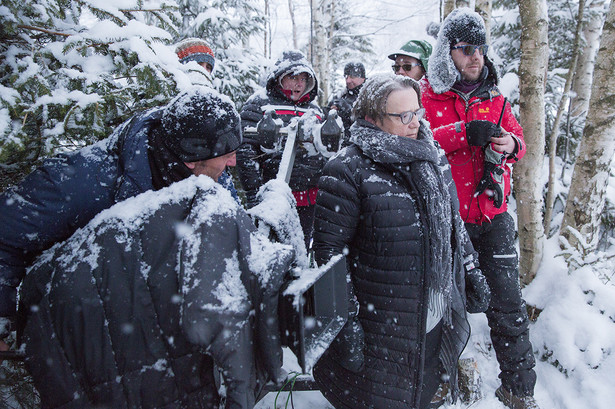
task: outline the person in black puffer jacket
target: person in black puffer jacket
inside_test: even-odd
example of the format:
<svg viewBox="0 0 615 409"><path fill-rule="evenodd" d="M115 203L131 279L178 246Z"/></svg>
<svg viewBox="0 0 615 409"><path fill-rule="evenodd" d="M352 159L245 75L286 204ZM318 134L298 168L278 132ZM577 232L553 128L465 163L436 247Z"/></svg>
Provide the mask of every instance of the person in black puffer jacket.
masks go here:
<svg viewBox="0 0 615 409"><path fill-rule="evenodd" d="M297 51L286 51L281 56L267 77L265 92L258 91L248 99L240 112L244 134L244 142L238 151L237 156L239 178L247 197L247 204L250 209L257 203L256 196L259 188L266 182L276 177L282 155L281 151L274 152L264 147L265 143L261 135L251 135L245 132L245 127L255 127L267 110L275 110L274 118L280 119L285 127L294 118L309 114L316 116L315 123L319 123L323 117L322 111L314 101L318 92L318 84L315 73L303 55ZM311 142L305 142L298 145L293 169L289 184L297 202L297 207L306 241L307 248L312 235L314 207L317 191L317 182L327 158L318 153ZM282 147L286 139L282 139Z"/></svg>
<svg viewBox="0 0 615 409"><path fill-rule="evenodd" d="M24 334L26 363L45 409L113 408L118 409L252 409L260 391L268 380L281 381L282 352L277 313L278 292L295 256L291 246L271 242L257 231L249 216L222 186L205 176L194 176L155 192L149 191L107 209L70 237L43 253L28 271L21 288L19 312L26 314ZM224 381L224 388L219 387L219 375Z"/></svg>
<svg viewBox="0 0 615 409"><path fill-rule="evenodd" d="M317 263L321 265L336 254L346 254L349 278L349 296L357 308L349 314L349 321L314 368L314 376L323 394L336 409L400 408L427 408L441 382L450 382L453 398L457 395L457 361L469 337L469 327L465 312L483 312L488 306L489 292L484 278L477 265L477 258L458 213L458 202L447 161L434 142L427 122L421 120L424 112L420 104L420 90L416 81L402 76L380 75L367 80L354 106L355 123L351 126L351 144L328 162L319 183L315 223L314 250Z"/></svg>
<svg viewBox="0 0 615 409"><path fill-rule="evenodd" d="M158 190L201 172L199 165L203 160L211 157L228 155L229 164L235 164L234 152L242 142L239 116L231 100L210 88L199 86L180 94L166 105L137 114L123 124L108 138L80 150L48 159L18 185L12 186L0 194L0 223L2 230L0 237L0 350L9 347L2 341L15 327L17 288L30 264L42 251L67 238L104 209L148 190ZM236 192L229 175L224 171L216 179L236 196ZM215 135L220 135L219 145L210 146L204 138Z"/></svg>

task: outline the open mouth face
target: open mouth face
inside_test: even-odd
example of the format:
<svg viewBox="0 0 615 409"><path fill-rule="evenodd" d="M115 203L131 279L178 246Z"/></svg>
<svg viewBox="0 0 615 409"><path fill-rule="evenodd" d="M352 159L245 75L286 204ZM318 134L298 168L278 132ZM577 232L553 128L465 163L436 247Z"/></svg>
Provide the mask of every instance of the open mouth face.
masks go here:
<svg viewBox="0 0 615 409"><path fill-rule="evenodd" d="M281 81L281 85L283 90L287 93L290 91L290 98L294 101L298 100L305 94L308 80L309 80L309 73L304 72L296 74L288 74L283 77Z"/></svg>

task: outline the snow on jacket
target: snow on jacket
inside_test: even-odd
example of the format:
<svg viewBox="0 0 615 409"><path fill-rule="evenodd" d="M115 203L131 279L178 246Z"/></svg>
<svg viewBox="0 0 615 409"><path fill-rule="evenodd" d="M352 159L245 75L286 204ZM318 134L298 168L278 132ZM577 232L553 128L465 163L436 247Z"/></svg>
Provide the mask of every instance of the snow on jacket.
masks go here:
<svg viewBox="0 0 615 409"><path fill-rule="evenodd" d="M149 130L160 122L162 108L154 108L125 121L109 138L75 152L47 159L44 164L33 172L20 184L0 194L0 223L2 230L0 237L0 317L11 317L15 315L16 288L23 277L26 268L40 252L69 237L76 229L85 225L98 213L114 204L153 188L147 148ZM226 174L218 180L237 196L230 177Z"/></svg>
<svg viewBox="0 0 615 409"><path fill-rule="evenodd" d="M277 295L285 273L290 267L294 252L289 246L273 243L257 232L250 218L225 189L206 176L192 177L155 192L150 191L106 209L67 240L44 252L25 277L20 294L20 313L27 313L24 335L27 366L46 408L218 408L219 398L214 379L214 365L221 371L226 389L226 408L252 409L259 389L267 379L278 379L281 369L282 357L277 318Z"/></svg>
<svg viewBox="0 0 615 409"><path fill-rule="evenodd" d="M426 282L429 248L429 238L425 221L424 203L415 183L406 182L398 172L391 171L391 166L409 168L407 163L391 164L364 149L360 139L378 141L388 135L363 120L358 120L351 126L352 144L330 160L323 171L316 208L314 243L315 258L320 265L334 255L347 254L351 287L359 304L358 319L364 331L364 366L355 373L342 365L337 357L349 354L335 350L335 341L314 368L314 376L323 394L337 409L398 408L418 407L420 392L416 387L422 384L427 319L428 287ZM447 372L456 395L456 362L469 337L469 329L465 309L464 259L477 259L459 216L454 185L444 155L441 151L439 167L451 198L453 250L453 276L450 290L451 304L450 316L444 318L443 337L439 358ZM427 124L423 122L420 129L421 139L429 132ZM357 345L346 345L350 351Z"/></svg>
<svg viewBox="0 0 615 409"><path fill-rule="evenodd" d="M481 86L466 98L452 89L441 93L436 93L430 85L431 76L421 81L422 104L426 110L425 117L431 125L435 139L446 153L458 192L462 219L466 222L480 224L491 219L496 215L507 211L507 201L498 209L485 193L475 197L476 188L483 174L485 156L482 148L469 145L466 139L465 123L475 120L487 120L497 124L504 104L504 98L497 86L497 81L492 64L487 64L489 73ZM516 155L507 159L508 164L514 163L525 155L526 149L522 129L512 113L510 106L507 102L501 125L503 129L513 134L517 145ZM507 166L503 176L505 184L503 197L508 197L511 190L511 166Z"/></svg>
<svg viewBox="0 0 615 409"><path fill-rule="evenodd" d="M244 105L240 113L243 130L247 127L255 127L267 110L275 110L274 118L280 118L284 126L288 125L293 118L300 117L309 112L317 116L317 122L322 121L323 115L321 109L314 101L317 95L318 87L315 73L300 53L286 52L276 64L268 76L265 90L260 90L253 94ZM238 174L250 207L256 204L256 193L263 184L276 176L278 170L282 152L268 152L262 149L263 141L261 135L254 135L244 132L244 142L239 149L237 155ZM289 184L293 192L305 191L316 187L322 169L327 159L317 152L313 144L308 141L298 146L293 170ZM282 92L280 81L286 74L307 72L311 79L306 86L306 94L297 101L293 101ZM286 138L282 139L282 147Z"/></svg>

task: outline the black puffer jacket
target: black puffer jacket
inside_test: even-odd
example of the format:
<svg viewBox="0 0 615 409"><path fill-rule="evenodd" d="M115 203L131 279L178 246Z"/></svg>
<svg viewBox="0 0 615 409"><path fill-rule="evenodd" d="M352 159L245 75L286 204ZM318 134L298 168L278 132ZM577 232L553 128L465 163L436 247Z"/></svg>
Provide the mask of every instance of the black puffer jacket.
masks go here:
<svg viewBox="0 0 615 409"><path fill-rule="evenodd" d="M321 264L335 254L347 254L351 285L360 307L358 317L364 332L364 366L356 372L348 369L338 358L347 354L339 349L356 347L335 342L315 367L314 376L326 398L338 409L397 408L417 408L419 404L424 361L428 296L429 234L426 223L425 205L415 183L408 183L398 171L392 172L390 168L409 169L415 158L406 163L391 163L385 150L377 154L364 149L367 139L372 147L392 136L359 119L352 127L352 145L344 149L326 165L319 183L314 238L315 259ZM455 206L456 196L450 172L446 170L442 174L444 186L448 186L451 199L449 233L453 242L453 275L450 279L450 309L444 314L442 342L439 358L448 374L452 385L456 385L456 362L470 334L465 312L464 258L475 260L475 255ZM432 168L449 169L443 153L439 151L440 165L437 158L431 164ZM428 138L433 144L427 124L422 122L419 139Z"/></svg>
<svg viewBox="0 0 615 409"><path fill-rule="evenodd" d="M287 246L271 243L256 232L252 221L226 190L209 178L202 176L187 179L155 192L151 191L125 201L103 212L68 239L45 252L29 271L22 285L19 311L28 313L24 336L28 367L45 408L218 408L220 398L214 380L214 364L222 371L226 388L226 408L252 409L259 388L267 378L278 378L282 364L277 315L277 293L293 257L293 251Z"/></svg>
<svg viewBox="0 0 615 409"><path fill-rule="evenodd" d="M276 112L275 117L281 119L284 126L288 125L292 118L302 116L310 111L317 116L317 123L321 121L323 117L322 111L314 101L318 92L318 83L314 72L303 55L297 52L285 52L268 77L265 92L259 91L250 97L243 107L240 114L243 128L256 126L267 110L272 109ZM259 188L267 181L275 178L278 170L282 152L268 153L261 148L263 142L260 135L255 135L244 132L244 142L237 153L237 165L240 180L247 196L249 208L256 204L256 194ZM306 142L298 146L292 174L289 184L292 191L304 191L317 186L321 171L327 159L318 153L312 143ZM297 102L293 101L282 92L280 84L281 78L290 73L300 73L305 72L309 74L311 79L306 85L306 94ZM285 141L285 137L282 142L282 147Z"/></svg>

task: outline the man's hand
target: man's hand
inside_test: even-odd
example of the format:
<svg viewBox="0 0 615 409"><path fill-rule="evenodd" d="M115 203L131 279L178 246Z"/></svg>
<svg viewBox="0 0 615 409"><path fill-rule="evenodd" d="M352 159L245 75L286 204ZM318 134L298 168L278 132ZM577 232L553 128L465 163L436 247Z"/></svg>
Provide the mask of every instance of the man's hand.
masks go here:
<svg viewBox="0 0 615 409"><path fill-rule="evenodd" d="M9 349L9 345L4 342L5 341L0 340L0 351L8 351Z"/></svg>
<svg viewBox="0 0 615 409"><path fill-rule="evenodd" d="M469 146L484 146L491 142L492 138L496 138L500 135L501 129L497 124L484 120L474 120L465 124L466 130L466 136Z"/></svg>
<svg viewBox="0 0 615 409"><path fill-rule="evenodd" d="M505 152L509 154L514 152L516 148L516 144L512 134L502 129L499 137L492 137L490 141L492 144L491 146L494 151L501 153L505 153Z"/></svg>

